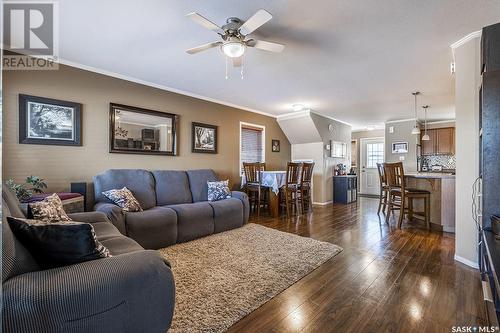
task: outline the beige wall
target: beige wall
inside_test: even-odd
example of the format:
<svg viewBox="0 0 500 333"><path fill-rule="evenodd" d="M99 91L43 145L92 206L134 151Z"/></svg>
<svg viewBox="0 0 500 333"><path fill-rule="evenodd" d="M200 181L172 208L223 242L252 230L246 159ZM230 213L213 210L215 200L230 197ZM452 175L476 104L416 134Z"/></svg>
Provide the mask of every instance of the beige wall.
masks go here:
<svg viewBox="0 0 500 333"><path fill-rule="evenodd" d="M456 142L456 191L456 205L455 209L456 223L455 229L456 235L455 258L460 261L472 266L477 265L477 230L472 215L472 186L479 173L478 165L479 157L479 98L478 89L480 81L480 57L479 53L480 47L480 38L475 38L455 49L455 61L456 65L455 82Z"/></svg>
<svg viewBox="0 0 500 333"><path fill-rule="evenodd" d="M234 184L239 183L238 169L239 159L239 121L247 122L265 126L266 130L265 146L266 150L265 155L267 166L271 169L283 169L290 157L290 145L274 118L134 83L119 79L61 65L58 71L7 71L3 73L3 165L4 179L13 178L17 181L23 181L25 177L31 174L45 178L51 191L68 190L71 181L82 181L91 182L92 176L109 168L182 169L213 168L222 178L230 178ZM109 153L108 123L109 103L111 102L180 114L179 145L179 155L174 157ZM83 116L82 131L83 147L74 147L18 144L18 97L20 93L83 103ZM213 124L219 126L218 141L218 154L199 154L191 153L191 125L192 121ZM271 139L278 139L281 143L281 153L271 152Z"/></svg>

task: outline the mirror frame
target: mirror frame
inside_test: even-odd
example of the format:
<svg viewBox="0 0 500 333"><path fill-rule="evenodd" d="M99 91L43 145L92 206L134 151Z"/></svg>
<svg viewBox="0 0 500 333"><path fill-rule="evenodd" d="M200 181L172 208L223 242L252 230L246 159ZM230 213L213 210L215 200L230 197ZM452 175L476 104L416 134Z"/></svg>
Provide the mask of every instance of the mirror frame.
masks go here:
<svg viewBox="0 0 500 333"><path fill-rule="evenodd" d="M156 155L177 156L178 135L177 130L179 127L179 115L170 113L135 107L114 103L110 103L109 116L109 152L112 153L138 154L151 155ZM158 116L171 119L172 123L172 140L173 150L171 151L133 150L114 148L115 132L115 111L117 109L149 115Z"/></svg>

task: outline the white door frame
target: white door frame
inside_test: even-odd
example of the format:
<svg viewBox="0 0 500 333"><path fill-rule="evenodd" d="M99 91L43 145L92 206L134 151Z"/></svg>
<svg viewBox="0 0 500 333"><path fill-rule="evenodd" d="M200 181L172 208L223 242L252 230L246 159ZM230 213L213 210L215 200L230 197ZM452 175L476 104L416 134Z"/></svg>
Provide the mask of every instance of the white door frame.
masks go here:
<svg viewBox="0 0 500 333"><path fill-rule="evenodd" d="M360 181L359 190L360 194L364 194L366 193L362 193L362 176L363 164L365 155L364 146L365 146L364 142L368 140L382 140L384 143L384 163L385 161L385 153L386 148L385 143L385 137L368 137L364 138L359 138L360 151L359 162L358 171L359 169L359 183Z"/></svg>

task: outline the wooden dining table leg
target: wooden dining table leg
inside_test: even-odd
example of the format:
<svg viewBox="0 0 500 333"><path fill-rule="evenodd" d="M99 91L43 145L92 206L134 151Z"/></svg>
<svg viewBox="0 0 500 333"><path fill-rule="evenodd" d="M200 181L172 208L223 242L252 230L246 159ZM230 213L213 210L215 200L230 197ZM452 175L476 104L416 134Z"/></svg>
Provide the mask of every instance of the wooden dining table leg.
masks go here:
<svg viewBox="0 0 500 333"><path fill-rule="evenodd" d="M279 215L279 196L271 189L273 188L268 188L269 194L268 199L269 197L269 211L271 216L274 217L278 217Z"/></svg>

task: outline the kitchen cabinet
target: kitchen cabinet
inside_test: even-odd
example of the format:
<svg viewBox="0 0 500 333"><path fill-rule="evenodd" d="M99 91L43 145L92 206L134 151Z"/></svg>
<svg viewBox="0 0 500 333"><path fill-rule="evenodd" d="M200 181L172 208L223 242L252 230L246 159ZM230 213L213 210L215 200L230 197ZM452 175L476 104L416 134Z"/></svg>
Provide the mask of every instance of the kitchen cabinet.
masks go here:
<svg viewBox="0 0 500 333"><path fill-rule="evenodd" d="M427 133L428 133L430 139L426 141L421 140L421 156L438 155L453 155L455 152L455 130L452 126L447 128L428 129ZM426 132L422 131L421 136L423 136Z"/></svg>

